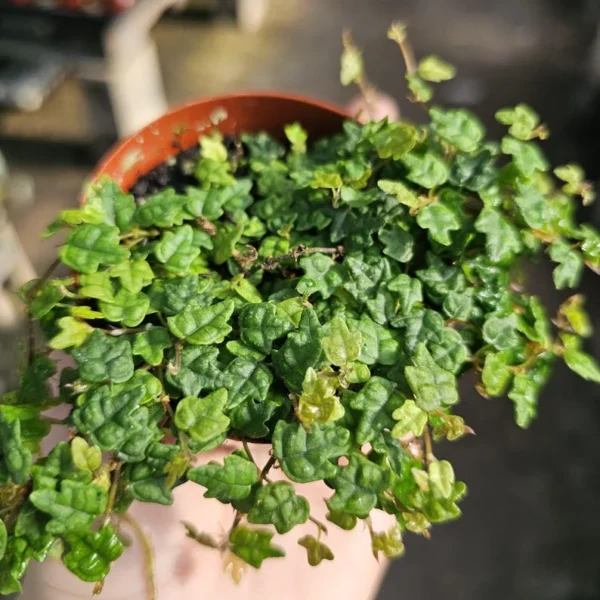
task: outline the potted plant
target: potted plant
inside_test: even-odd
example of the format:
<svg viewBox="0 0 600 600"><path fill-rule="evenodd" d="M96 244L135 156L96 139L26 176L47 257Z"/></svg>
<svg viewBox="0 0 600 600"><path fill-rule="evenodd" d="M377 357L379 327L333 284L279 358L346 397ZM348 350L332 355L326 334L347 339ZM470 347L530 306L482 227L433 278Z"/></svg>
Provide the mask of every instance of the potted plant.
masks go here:
<svg viewBox="0 0 600 600"><path fill-rule="evenodd" d="M21 291L32 321L38 322L47 342L38 348L32 335L19 389L4 396L0 405L0 593L16 591L29 561L56 555L80 579L94 583L97 591L124 549L123 522L140 531L127 512L133 501L169 506L182 483L232 508L232 520L220 536L198 530L192 513L184 527L190 541L226 554L236 570L240 560L256 568L284 555L277 537L307 524L313 531L293 539L312 566L332 559L336 549L327 543L328 530L354 530L363 520L374 556L401 556L406 533L429 537L431 525L456 519L467 488L433 446L439 440L457 440L473 431L455 411L458 378L468 372L483 396L507 396L514 404L517 424L527 428L536 413L537 400L557 358L586 379L600 383L600 367L581 347L592 331L580 295L568 297L551 319L539 299L526 292L517 270L521 259L550 255L557 289L575 288L586 265L596 272L600 264L600 233L575 219L576 202L594 199L579 167L570 164L551 171L536 141L549 135L536 113L524 104L497 112L497 119L510 127L500 144L486 141L482 123L467 110L431 107L432 84L453 77L454 67L433 56L415 62L400 24L388 30L404 56L411 99L421 104L431 120L426 126L384 120L361 125L332 108L296 98L265 95L233 96L190 105L164 117L115 149L96 171L81 208L63 211L47 232L69 229L57 261L71 270L67 278L34 280ZM371 89L363 74L361 54L346 35L341 74L342 84L358 83L368 106ZM69 440L58 443L41 459L36 454L52 423L69 426ZM62 371L56 394L48 385L56 370L49 351L66 351L75 363ZM304 484L324 482L328 495L319 507L306 501ZM232 442L238 445L207 464L201 457ZM67 406L65 417L49 419L43 412L56 405ZM393 525L383 531L373 521L380 513L390 516ZM151 552L145 552L152 580Z"/></svg>

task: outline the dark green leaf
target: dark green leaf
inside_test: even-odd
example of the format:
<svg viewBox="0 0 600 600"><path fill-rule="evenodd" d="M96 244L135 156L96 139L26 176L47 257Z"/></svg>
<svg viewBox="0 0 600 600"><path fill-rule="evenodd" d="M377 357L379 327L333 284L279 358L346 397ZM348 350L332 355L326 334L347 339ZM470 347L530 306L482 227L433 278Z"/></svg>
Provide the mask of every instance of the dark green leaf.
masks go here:
<svg viewBox="0 0 600 600"><path fill-rule="evenodd" d="M232 329L229 322L235 306L233 300L226 300L210 306L206 306L197 301L192 301L178 314L167 319L170 331L177 337L195 345L208 345L222 342Z"/></svg>
<svg viewBox="0 0 600 600"><path fill-rule="evenodd" d="M293 485L284 481L278 481L259 488L256 494L256 498L248 517L248 522L255 524L272 524L280 535L286 533L296 526L306 522L309 516L310 509L308 501L302 496L297 496Z"/></svg>
<svg viewBox="0 0 600 600"><path fill-rule="evenodd" d="M252 529L239 525L234 528L229 537L231 551L237 556L253 567L260 568L264 560L268 558L276 558L285 556L285 552L280 548L271 544L271 540L274 534L266 529Z"/></svg>

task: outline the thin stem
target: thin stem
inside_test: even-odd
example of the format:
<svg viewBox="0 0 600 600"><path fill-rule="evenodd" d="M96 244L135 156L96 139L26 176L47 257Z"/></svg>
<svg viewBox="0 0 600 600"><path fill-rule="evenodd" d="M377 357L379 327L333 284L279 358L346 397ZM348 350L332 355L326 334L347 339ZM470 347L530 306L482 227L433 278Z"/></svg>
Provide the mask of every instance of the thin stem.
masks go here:
<svg viewBox="0 0 600 600"><path fill-rule="evenodd" d="M118 462L116 467L113 473L111 485L106 509L104 517L104 527L109 523L115 502L118 489L122 464L121 462Z"/></svg>
<svg viewBox="0 0 600 600"><path fill-rule="evenodd" d="M145 557L145 569L146 575L148 600L158 600L158 592L157 588L154 564L153 549L149 539L139 524L130 514L126 513L121 518L130 525L139 539L142 545Z"/></svg>
<svg viewBox="0 0 600 600"><path fill-rule="evenodd" d="M259 481L261 481L266 478L271 468L276 464L277 460L277 459L272 455L267 462L263 468L261 472L259 477Z"/></svg>
<svg viewBox="0 0 600 600"><path fill-rule="evenodd" d="M434 458L432 447L432 442L430 430L429 425L425 425L423 432L423 438L425 447L424 458L425 464L427 467Z"/></svg>
<svg viewBox="0 0 600 600"><path fill-rule="evenodd" d="M398 41L397 43L399 47L403 57L406 67L407 72L410 76L416 74L417 70L416 62L412 48L408 42L405 40L403 41Z"/></svg>
<svg viewBox="0 0 600 600"><path fill-rule="evenodd" d="M340 246L334 248L330 247L322 247L306 248L303 246L300 246L289 253L273 257L268 258L258 266L265 270L273 270L277 268L281 262L288 260L292 260L296 261L303 256L319 253L336 256L342 256L344 253L344 248Z"/></svg>
<svg viewBox="0 0 600 600"><path fill-rule="evenodd" d="M256 465L256 462L250 449L248 442L244 439L242 442L244 450L248 457L250 461Z"/></svg>
<svg viewBox="0 0 600 600"><path fill-rule="evenodd" d="M310 521L316 525L319 530L319 532L323 531L326 534L328 534L328 530L325 524L320 521L311 515L309 515L309 521Z"/></svg>

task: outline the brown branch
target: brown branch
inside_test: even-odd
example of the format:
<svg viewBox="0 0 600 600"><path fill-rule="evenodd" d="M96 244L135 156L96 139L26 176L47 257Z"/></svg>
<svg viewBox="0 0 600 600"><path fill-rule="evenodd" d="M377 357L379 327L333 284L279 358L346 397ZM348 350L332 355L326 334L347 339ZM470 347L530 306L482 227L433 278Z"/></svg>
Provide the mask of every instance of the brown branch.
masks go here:
<svg viewBox="0 0 600 600"><path fill-rule="evenodd" d="M427 467L434 458L432 447L432 442L430 430L428 425L426 424L423 431L424 449L424 462Z"/></svg>
<svg viewBox="0 0 600 600"><path fill-rule="evenodd" d="M303 256L320 253L321 254L332 255L334 258L340 256L344 256L344 250L343 246L338 246L334 248L328 247L321 247L307 248L301 245L292 251L286 254L268 258L259 265L259 268L266 270L273 270L279 267L281 262L288 260L296 261Z"/></svg>

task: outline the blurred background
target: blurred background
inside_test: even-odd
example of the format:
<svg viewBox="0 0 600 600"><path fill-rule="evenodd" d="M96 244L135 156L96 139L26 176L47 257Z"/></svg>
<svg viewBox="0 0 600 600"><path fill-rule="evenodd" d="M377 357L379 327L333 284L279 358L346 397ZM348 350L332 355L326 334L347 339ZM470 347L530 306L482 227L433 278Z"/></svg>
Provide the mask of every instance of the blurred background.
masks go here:
<svg viewBox="0 0 600 600"><path fill-rule="evenodd" d="M82 181L105 149L119 136L130 133L171 106L202 96L245 90L278 90L296 92L342 104L350 100L354 91L340 87L338 75L342 28L350 28L358 45L364 49L368 76L378 87L396 98L405 117L419 119L418 113L404 100L403 69L396 47L385 38L391 20L406 20L417 55L435 52L458 66L459 78L440 87L438 100L448 105L459 104L476 110L497 138L500 134L492 119L497 108L523 101L537 108L553 133L545 148L553 162L577 159L594 179L599 175L600 91L600 0L193 0L42 0L0 0L0 154L0 178L4 180L4 206L0 206L0 286L15 273L26 280L34 269L41 273L54 257L57 240L41 241L39 234L60 208L75 205ZM600 397L597 389L559 367L542 399L539 417L527 433L515 427L509 401L485 400L467 391L461 412L478 435L443 449L470 490L461 521L434 529L432 541L408 537L406 557L393 564L378 599L519 600L600 600ZM17 365L21 324L16 317L0 321L0 391L11 383ZM550 269L543 265L532 271L532 288L553 306L561 300L551 286ZM595 323L599 326L598 282L587 273L584 288ZM600 210L586 215L600 225ZM596 335L594 353L598 356L600 338Z"/></svg>

